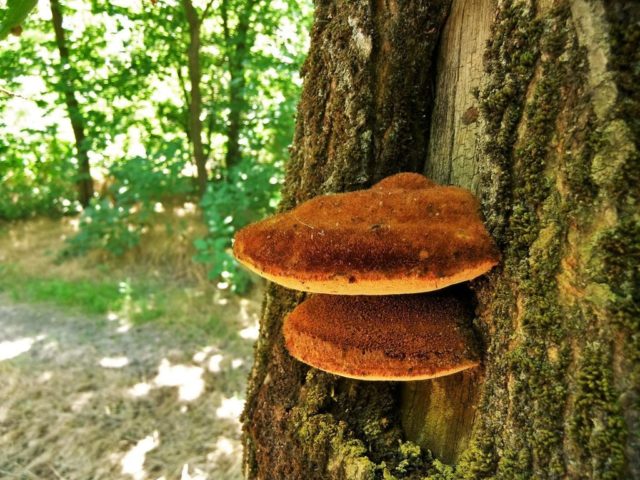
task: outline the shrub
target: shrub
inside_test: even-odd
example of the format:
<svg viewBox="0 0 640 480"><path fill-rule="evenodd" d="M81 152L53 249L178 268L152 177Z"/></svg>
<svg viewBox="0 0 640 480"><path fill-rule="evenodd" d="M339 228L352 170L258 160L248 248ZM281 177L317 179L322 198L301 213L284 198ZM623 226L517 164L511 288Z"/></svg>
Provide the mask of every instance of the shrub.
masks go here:
<svg viewBox="0 0 640 480"><path fill-rule="evenodd" d="M15 220L40 215L55 217L77 212L79 205L75 200L76 192L73 180L76 174L74 165L65 159L72 154L69 145L62 142L43 143L33 147L17 138L4 139L0 138L0 220ZM34 135L41 133L35 131Z"/></svg>
<svg viewBox="0 0 640 480"><path fill-rule="evenodd" d="M81 216L79 232L69 240L64 255L78 255L97 248L105 250L115 255L121 255L139 243L141 233L153 222L156 203L163 202L176 197L188 195L193 192L193 184L190 178L180 175L186 161L180 156L171 155L177 151L177 147L151 158L136 157L126 161L114 164L109 171L109 176L112 182L104 198L94 200Z"/></svg>
<svg viewBox="0 0 640 480"><path fill-rule="evenodd" d="M279 188L282 181L280 164L254 163L244 159L240 164L228 171L227 176L211 182L201 202L203 213L208 230L208 235L194 242L198 253L194 259L210 266L209 277L214 280L218 280L221 288L229 287L233 291L239 293L246 291L250 280L249 274L241 268L231 254L231 249L233 236L238 229L273 212L279 200Z"/></svg>

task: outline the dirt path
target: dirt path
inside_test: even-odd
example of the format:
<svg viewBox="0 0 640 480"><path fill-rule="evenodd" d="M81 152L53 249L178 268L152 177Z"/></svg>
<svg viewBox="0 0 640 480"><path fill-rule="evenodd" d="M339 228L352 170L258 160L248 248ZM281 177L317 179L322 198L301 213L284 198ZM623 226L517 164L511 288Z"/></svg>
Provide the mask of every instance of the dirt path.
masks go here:
<svg viewBox="0 0 640 480"><path fill-rule="evenodd" d="M182 336L152 324L131 328L114 316L107 318L81 316L47 306L36 306L12 303L7 297L0 296L0 478L85 479L232 479L241 478L241 453L238 417L242 408L245 382L250 366L252 327L241 333L240 345L213 344L192 335ZM255 322L257 306L251 305L245 313Z"/></svg>

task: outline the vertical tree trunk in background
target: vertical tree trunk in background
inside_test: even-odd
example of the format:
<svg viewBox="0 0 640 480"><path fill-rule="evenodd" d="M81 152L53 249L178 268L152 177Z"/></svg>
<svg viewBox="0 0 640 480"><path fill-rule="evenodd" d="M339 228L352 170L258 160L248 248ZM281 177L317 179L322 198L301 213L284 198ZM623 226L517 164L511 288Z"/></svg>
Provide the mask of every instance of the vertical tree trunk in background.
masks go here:
<svg viewBox="0 0 640 480"><path fill-rule="evenodd" d="M245 70L244 64L251 48L248 35L251 17L256 0L247 0L238 14L238 20L235 29L231 32L228 17L229 9L228 0L223 0L221 5L228 67L230 76L229 85L229 115L227 129L227 150L225 158L225 167L230 168L239 163L242 157L240 145L240 136L243 115L246 109L246 104L244 91L246 87Z"/></svg>
<svg viewBox="0 0 640 480"><path fill-rule="evenodd" d="M339 378L305 366L290 358L282 345L282 319L304 296L273 285L268 288L245 414L245 463L249 478L307 479L442 478L553 478L640 478L640 220L639 216L640 62L639 5L633 2L593 1L447 1L377 2L326 0L318 2L291 160L287 174L282 209L287 209L317 194L363 188L391 173L408 170L426 172L437 181L470 187L481 198L487 225L504 253L501 266L472 284L477 303L475 328L485 347L484 365L471 378L409 383L369 383ZM466 415L453 434L432 435L447 412L446 398ZM433 461L425 449L432 449L437 459L454 458L452 466Z"/></svg>
<svg viewBox="0 0 640 480"><path fill-rule="evenodd" d="M56 43L60 57L60 77L63 95L74 135L78 165L77 179L78 197L80 204L84 207L88 206L94 192L93 180L91 176L87 140L85 133L84 122L74 90L73 77L63 23L63 17L59 0L50 0L52 22L55 34Z"/></svg>
<svg viewBox="0 0 640 480"><path fill-rule="evenodd" d="M190 39L188 49L188 68L190 84L188 123L188 136L193 149L193 154L197 170L197 182L200 195L204 193L206 189L208 180L208 175L206 167L206 157L204 151L202 139L202 123L201 119L202 107L202 99L200 86L201 76L200 53L200 28L201 22L193 5L191 0L182 0L182 2L189 28Z"/></svg>

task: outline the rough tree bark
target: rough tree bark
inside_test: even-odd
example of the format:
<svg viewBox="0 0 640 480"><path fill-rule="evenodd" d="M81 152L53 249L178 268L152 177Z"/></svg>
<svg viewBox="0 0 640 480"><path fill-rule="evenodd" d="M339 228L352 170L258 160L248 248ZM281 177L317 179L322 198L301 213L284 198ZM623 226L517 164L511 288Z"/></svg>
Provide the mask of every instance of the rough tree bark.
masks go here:
<svg viewBox="0 0 640 480"><path fill-rule="evenodd" d="M259 479L490 478L640 478L640 188L640 77L640 8L637 3L589 0L375 1L322 0L317 2L310 54L304 68L305 83L281 208L285 210L317 194L361 189L391 173L410 170L427 173L437 181L465 186L480 195L487 225L504 253L501 266L471 285L477 314L473 324L485 348L484 365L470 376L407 384L364 382L343 379L307 367L289 357L282 343L281 320L304 296L273 285L267 291L244 419L246 476Z"/></svg>
<svg viewBox="0 0 640 480"><path fill-rule="evenodd" d="M90 169L90 164L88 154L88 141L85 134L84 121L74 89L72 68L71 68L69 51L63 26L63 15L59 0L51 0L50 5L52 16L52 22L55 34L56 43L60 58L60 81L63 99L65 103L74 135L78 165L78 172L76 181L78 192L78 200L83 207L87 207L94 193L94 187Z"/></svg>

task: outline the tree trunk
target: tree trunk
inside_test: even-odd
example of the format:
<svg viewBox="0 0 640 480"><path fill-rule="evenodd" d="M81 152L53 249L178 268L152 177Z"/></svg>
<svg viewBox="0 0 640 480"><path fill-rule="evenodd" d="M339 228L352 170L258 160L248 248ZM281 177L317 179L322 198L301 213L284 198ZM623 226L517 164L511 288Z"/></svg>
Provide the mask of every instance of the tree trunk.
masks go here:
<svg viewBox="0 0 640 480"><path fill-rule="evenodd" d="M188 48L188 68L190 84L190 93L188 99L188 136L193 149L193 155L197 170L197 182L200 195L204 194L207 186L208 176L206 165L207 160L204 151L202 139L202 123L201 119L202 107L202 99L200 86L201 76L200 51L200 28L201 22L193 5L191 0L182 0L182 2L189 28L189 32L190 38Z"/></svg>
<svg viewBox="0 0 640 480"><path fill-rule="evenodd" d="M228 19L229 8L228 0L223 0L221 4L227 61L230 79L229 84L229 114L227 126L227 150L225 158L225 167L230 168L238 164L242 157L240 145L240 136L242 125L243 115L246 109L245 92L246 85L245 72L245 62L251 47L248 36L251 17L256 0L247 0L239 13L235 30L231 32Z"/></svg>
<svg viewBox="0 0 640 480"><path fill-rule="evenodd" d="M478 478L640 478L640 221L638 217L640 113L639 5L632 2L572 0L519 1L467 0L399 2L392 0L375 2L326 0L318 2L296 132L283 195L282 210L318 194L363 188L391 173L410 170L428 173L434 180L469 187L481 198L487 225L502 250L502 264L472 285L477 307L474 326L485 348L483 366L473 372L428 382L397 383L353 381L324 373L293 360L282 346L281 319L305 296L273 285L268 288L244 417L246 471L249 478L271 479Z"/></svg>
<svg viewBox="0 0 640 480"><path fill-rule="evenodd" d="M77 183L78 193L78 200L83 207L87 207L94 193L93 181L90 170L90 164L88 156L88 140L85 135L84 120L75 94L71 64L63 24L63 16L59 0L50 0L52 22L55 34L56 43L60 57L60 78L63 95L74 135L78 165Z"/></svg>

